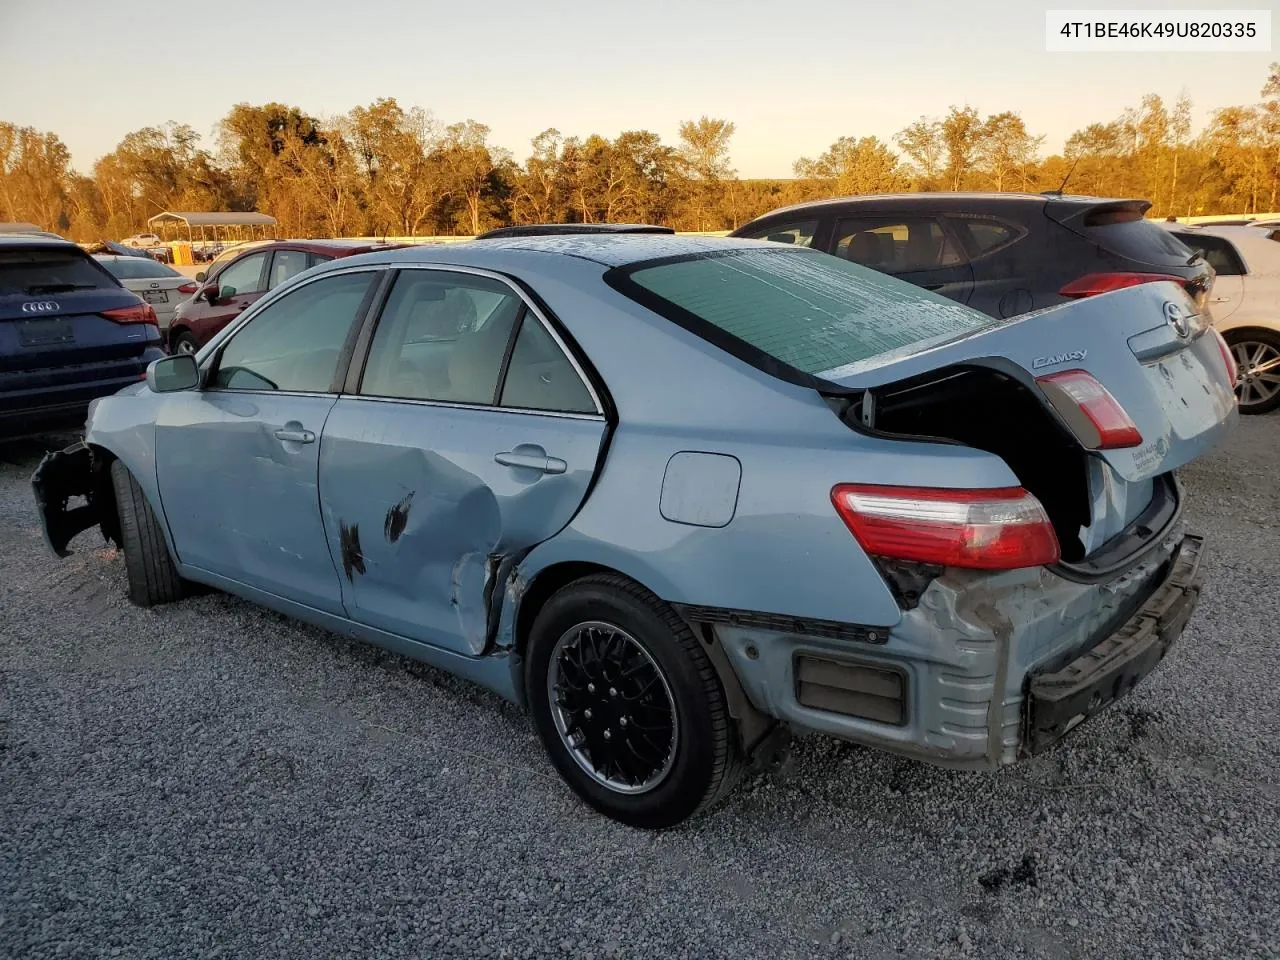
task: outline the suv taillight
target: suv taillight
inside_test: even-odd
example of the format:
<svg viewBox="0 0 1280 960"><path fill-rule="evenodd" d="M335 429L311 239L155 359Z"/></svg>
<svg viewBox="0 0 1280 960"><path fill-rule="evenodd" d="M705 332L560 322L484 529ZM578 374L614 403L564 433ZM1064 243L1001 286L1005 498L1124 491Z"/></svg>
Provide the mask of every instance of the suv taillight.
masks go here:
<svg viewBox="0 0 1280 960"><path fill-rule="evenodd" d="M1144 441L1136 425L1110 392L1087 371L1076 369L1061 372L1037 378L1037 382L1084 446L1089 449L1117 449L1138 446Z"/></svg>
<svg viewBox="0 0 1280 960"><path fill-rule="evenodd" d="M134 305L102 311L101 316L120 324L146 323L158 325L157 315L151 305L143 303L139 303Z"/></svg>
<svg viewBox="0 0 1280 960"><path fill-rule="evenodd" d="M1175 282L1194 295L1191 282L1185 278L1173 275L1129 272L1105 272L1088 274L1066 284L1059 291L1059 295L1072 299L1088 297L1150 282L1169 281Z"/></svg>
<svg viewBox="0 0 1280 960"><path fill-rule="evenodd" d="M1060 548L1054 528L1038 499L1021 487L986 489L954 489L845 484L834 487L831 496L835 508L865 551L873 556L975 569L1000 570L1051 564L1060 559Z"/></svg>

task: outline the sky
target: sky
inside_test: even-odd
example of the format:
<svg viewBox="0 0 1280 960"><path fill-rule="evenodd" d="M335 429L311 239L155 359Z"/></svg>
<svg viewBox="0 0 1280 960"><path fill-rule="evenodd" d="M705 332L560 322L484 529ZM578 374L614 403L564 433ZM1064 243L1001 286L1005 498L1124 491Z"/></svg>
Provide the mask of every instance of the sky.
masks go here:
<svg viewBox="0 0 1280 960"><path fill-rule="evenodd" d="M129 131L174 120L192 125L212 150L217 123L234 103L282 101L319 116L333 116L384 96L429 109L442 124L471 118L491 127L491 142L525 159L531 137L551 126L567 136L648 128L674 145L681 121L709 114L735 123L731 162L743 177L790 177L797 157L818 155L840 136L891 136L922 115L943 115L951 105L971 105L983 115L1012 109L1053 153L1076 128L1111 119L1151 91L1172 102L1185 87L1193 99L1196 130L1220 106L1256 102L1276 52L1268 53L1045 53L1045 9L1069 6L1002 0L902 0L873 4L852 0L806 0L802 3L708 0L523 0L306 0L224 0L202 5L184 0L0 0L0 119L56 132L70 148L74 166L85 172ZM1262 2L1196 0L1198 9L1266 7ZM1147 8L1140 0L1111 5L1093 0L1092 9Z"/></svg>

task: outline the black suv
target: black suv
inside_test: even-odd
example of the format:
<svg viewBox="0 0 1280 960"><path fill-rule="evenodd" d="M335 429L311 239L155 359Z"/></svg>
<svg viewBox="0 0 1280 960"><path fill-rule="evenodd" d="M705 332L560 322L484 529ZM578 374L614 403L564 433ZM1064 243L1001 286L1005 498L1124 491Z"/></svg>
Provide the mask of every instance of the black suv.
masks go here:
<svg viewBox="0 0 1280 960"><path fill-rule="evenodd" d="M733 232L731 236L807 245L903 279L996 317L1008 317L1074 299L1157 279L1172 279L1182 284L1201 305L1206 301L1214 275L1206 262L1156 223L1143 219L1150 202L1047 194L921 193L841 198L786 207L761 216Z"/></svg>
<svg viewBox="0 0 1280 960"><path fill-rule="evenodd" d="M73 242L30 235L0 235L0 440L83 425L90 401L142 380L149 362L164 355L154 310Z"/></svg>

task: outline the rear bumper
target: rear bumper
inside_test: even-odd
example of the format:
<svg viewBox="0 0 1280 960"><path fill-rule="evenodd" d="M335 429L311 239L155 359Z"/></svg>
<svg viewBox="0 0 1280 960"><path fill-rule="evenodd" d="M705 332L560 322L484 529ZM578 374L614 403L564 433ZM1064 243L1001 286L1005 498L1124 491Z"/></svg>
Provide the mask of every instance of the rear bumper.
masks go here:
<svg viewBox="0 0 1280 960"><path fill-rule="evenodd" d="M45 542L60 558L69 555L68 544L77 534L101 522L101 505L102 494L91 449L82 441L61 450L46 454L30 480ZM69 507L69 499L82 496L86 502L76 507Z"/></svg>
<svg viewBox="0 0 1280 960"><path fill-rule="evenodd" d="M798 731L824 734L953 768L992 770L1044 749L1127 692L1155 668L1192 615L1200 590L1199 558L1203 541L1185 533L1179 521L1130 569L1106 582L1074 583L1042 567L993 575L952 570L931 584L914 610L905 611L899 624L874 636L821 636L721 620L712 625L735 681L756 710Z"/></svg>
<svg viewBox="0 0 1280 960"><path fill-rule="evenodd" d="M1203 539L1187 534L1172 558L1166 578L1141 608L1114 633L1083 654L1058 668L1031 673L1029 681L1024 749L1034 754L1062 738L1081 722L1120 698L1150 673L1163 658L1174 641L1181 635L1197 604L1204 578L1199 569Z"/></svg>
<svg viewBox="0 0 1280 960"><path fill-rule="evenodd" d="M88 406L93 400L114 394L121 389L139 382L151 362L166 355L159 347L149 347L137 358L105 364L85 364L30 373L0 373L0 439L13 439L58 430L84 427Z"/></svg>

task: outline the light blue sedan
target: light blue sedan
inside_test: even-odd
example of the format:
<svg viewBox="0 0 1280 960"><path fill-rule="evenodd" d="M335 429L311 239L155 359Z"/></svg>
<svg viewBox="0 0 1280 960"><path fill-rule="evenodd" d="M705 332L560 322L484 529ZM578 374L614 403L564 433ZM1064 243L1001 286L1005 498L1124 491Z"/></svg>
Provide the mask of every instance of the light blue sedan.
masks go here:
<svg viewBox="0 0 1280 960"><path fill-rule="evenodd" d="M792 731L826 734L950 766L990 770L1042 749L1145 677L1184 628L1200 590L1200 539L1184 530L1176 470L1217 443L1236 418L1230 355L1188 295L1171 282L1152 282L1002 322L910 285L821 253L774 244L703 237L624 235L509 238L371 254L313 268L269 294L198 353L155 361L144 382L94 404L83 443L47 457L32 481L50 546L63 556L72 537L94 525L123 548L131 600L144 606L180 599L189 581L209 585L464 676L528 707L552 763L586 803L628 824L656 828L681 822L726 794L744 767L776 759Z"/></svg>

